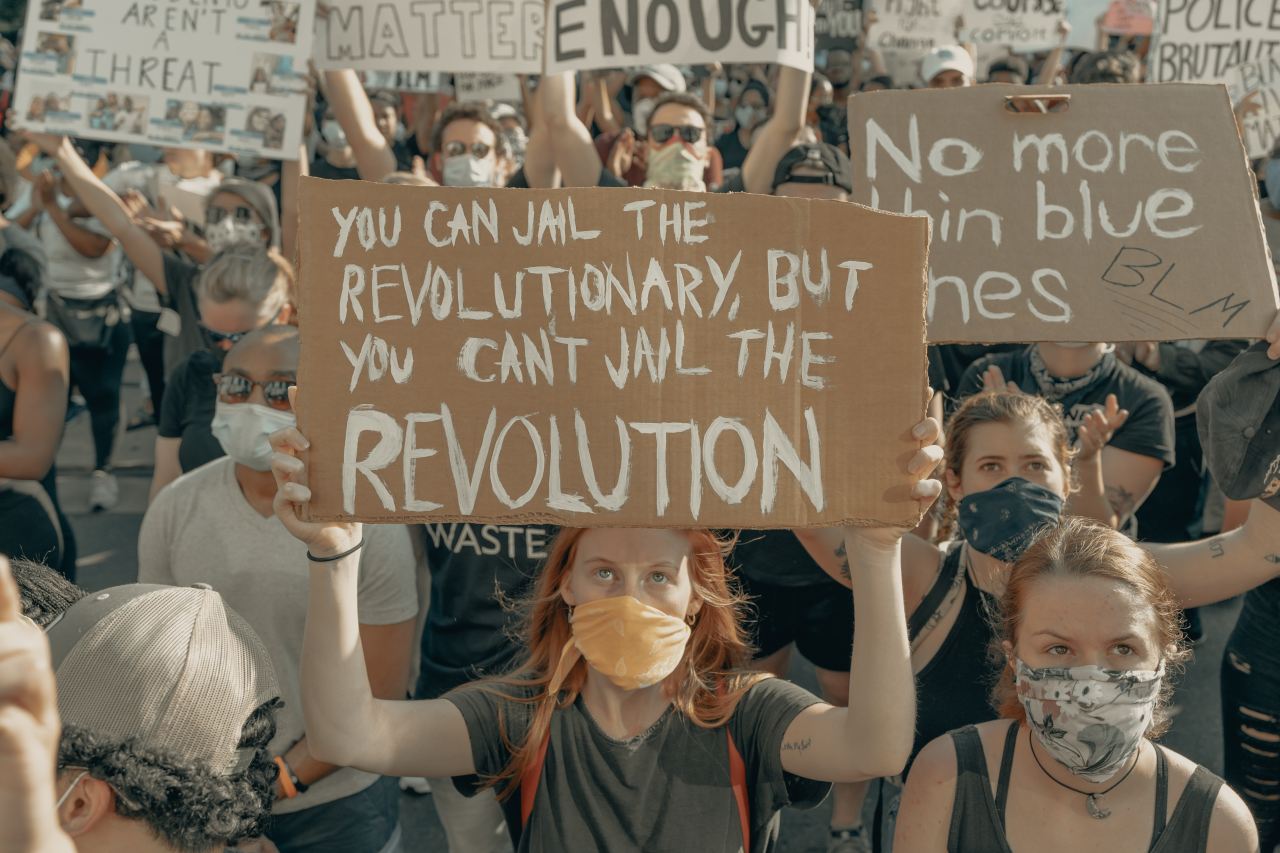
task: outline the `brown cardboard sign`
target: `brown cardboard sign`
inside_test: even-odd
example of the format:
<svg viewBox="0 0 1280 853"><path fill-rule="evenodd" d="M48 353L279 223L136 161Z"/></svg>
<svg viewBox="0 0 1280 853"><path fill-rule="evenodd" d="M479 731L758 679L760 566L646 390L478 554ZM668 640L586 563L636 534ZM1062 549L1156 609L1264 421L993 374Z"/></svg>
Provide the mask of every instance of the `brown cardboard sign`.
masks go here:
<svg viewBox="0 0 1280 853"><path fill-rule="evenodd" d="M1224 87L1167 83L1166 85L1033 87L988 85L962 89L870 93L850 99L849 120L856 201L887 210L929 214L932 224L928 304L930 342L1099 341L1260 338L1274 318L1278 305L1275 276L1255 200L1255 180L1245 158Z"/></svg>
<svg viewBox="0 0 1280 853"><path fill-rule="evenodd" d="M545 522L572 526L801 527L842 523L914 525L919 513L908 492L909 431L922 416L925 400L924 304L928 222L840 202L632 189L518 190L426 188L304 179L300 197L302 354L299 379L299 426L308 437L313 519Z"/></svg>

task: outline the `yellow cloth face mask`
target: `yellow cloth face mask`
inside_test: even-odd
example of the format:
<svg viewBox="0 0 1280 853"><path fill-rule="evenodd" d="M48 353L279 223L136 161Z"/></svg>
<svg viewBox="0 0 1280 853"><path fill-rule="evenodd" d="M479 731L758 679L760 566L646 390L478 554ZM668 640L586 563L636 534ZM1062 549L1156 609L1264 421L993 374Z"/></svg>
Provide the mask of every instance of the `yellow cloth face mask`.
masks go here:
<svg viewBox="0 0 1280 853"><path fill-rule="evenodd" d="M663 680L675 670L683 656L691 631L690 626L680 619L625 594L594 601L575 607L570 618L572 635L566 645L548 689L557 692L576 662L581 658L621 689L632 690L651 686Z"/></svg>

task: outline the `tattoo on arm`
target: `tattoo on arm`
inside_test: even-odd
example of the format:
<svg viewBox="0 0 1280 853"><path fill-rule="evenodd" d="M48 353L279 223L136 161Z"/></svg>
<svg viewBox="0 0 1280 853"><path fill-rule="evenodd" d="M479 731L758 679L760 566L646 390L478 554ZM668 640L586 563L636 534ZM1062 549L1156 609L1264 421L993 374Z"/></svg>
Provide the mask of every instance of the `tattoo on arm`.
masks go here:
<svg viewBox="0 0 1280 853"><path fill-rule="evenodd" d="M1105 493L1112 510L1116 513L1118 521L1125 521L1133 512L1137 504L1136 496L1121 486L1110 485L1105 487Z"/></svg>
<svg viewBox="0 0 1280 853"><path fill-rule="evenodd" d="M1280 554L1273 554L1275 553L1265 555L1264 559L1268 562L1274 565L1280 565Z"/></svg>
<svg viewBox="0 0 1280 853"><path fill-rule="evenodd" d="M839 561L839 567L842 577L847 580L851 580L851 571L845 543L842 541L835 550L835 555Z"/></svg>
<svg viewBox="0 0 1280 853"><path fill-rule="evenodd" d="M782 743L781 751L803 751L808 749L811 744L811 738L805 738L801 740Z"/></svg>
<svg viewBox="0 0 1280 853"><path fill-rule="evenodd" d="M1225 548L1222 542L1216 538L1209 541L1208 545L1212 558L1215 559L1222 557L1225 553Z"/></svg>

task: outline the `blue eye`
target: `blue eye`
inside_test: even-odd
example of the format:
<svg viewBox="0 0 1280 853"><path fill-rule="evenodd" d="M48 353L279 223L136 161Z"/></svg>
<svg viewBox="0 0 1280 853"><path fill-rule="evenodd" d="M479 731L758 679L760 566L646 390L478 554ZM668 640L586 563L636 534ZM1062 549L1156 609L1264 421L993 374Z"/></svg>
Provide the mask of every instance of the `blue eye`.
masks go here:
<svg viewBox="0 0 1280 853"><path fill-rule="evenodd" d="M614 576L613 570L608 568L600 568L595 571L596 577L597 577L603 580L612 580Z"/></svg>
<svg viewBox="0 0 1280 853"><path fill-rule="evenodd" d="M655 583L664 585L670 582L670 578L665 572L653 572L650 579Z"/></svg>

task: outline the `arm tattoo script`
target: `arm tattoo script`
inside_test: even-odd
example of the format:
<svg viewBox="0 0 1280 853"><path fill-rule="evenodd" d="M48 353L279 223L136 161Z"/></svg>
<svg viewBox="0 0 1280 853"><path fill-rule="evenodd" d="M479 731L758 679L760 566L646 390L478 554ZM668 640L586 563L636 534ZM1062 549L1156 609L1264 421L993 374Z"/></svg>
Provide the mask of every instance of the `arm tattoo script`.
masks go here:
<svg viewBox="0 0 1280 853"><path fill-rule="evenodd" d="M811 744L811 738L806 738L798 741L788 742L784 742L781 748L784 751L803 751L808 749Z"/></svg>
<svg viewBox="0 0 1280 853"><path fill-rule="evenodd" d="M1216 538L1209 541L1208 545L1212 558L1216 559L1225 555L1225 548L1222 542Z"/></svg>
<svg viewBox="0 0 1280 853"><path fill-rule="evenodd" d="M1120 486L1106 486L1105 491L1108 502L1116 514L1119 521L1127 519L1133 512L1136 506L1136 498L1134 494Z"/></svg>
<svg viewBox="0 0 1280 853"><path fill-rule="evenodd" d="M835 555L839 561L839 567L842 577L847 580L851 580L851 572L850 565L845 544L843 540L835 550Z"/></svg>

